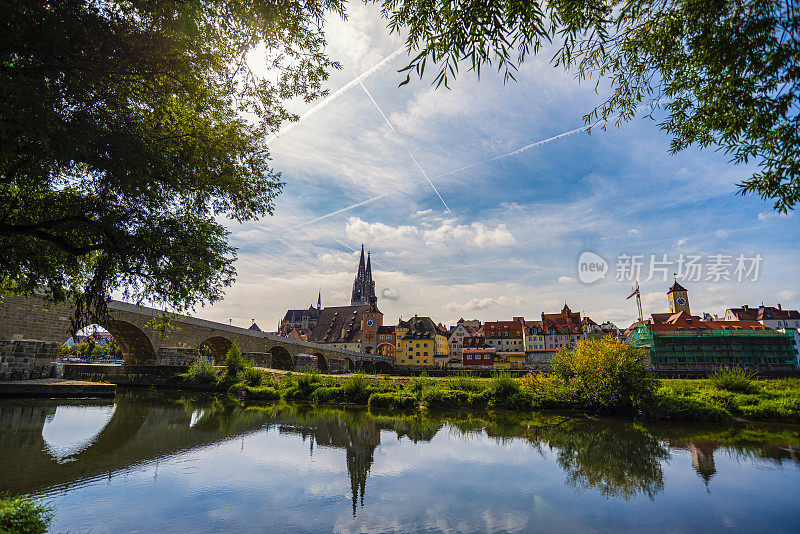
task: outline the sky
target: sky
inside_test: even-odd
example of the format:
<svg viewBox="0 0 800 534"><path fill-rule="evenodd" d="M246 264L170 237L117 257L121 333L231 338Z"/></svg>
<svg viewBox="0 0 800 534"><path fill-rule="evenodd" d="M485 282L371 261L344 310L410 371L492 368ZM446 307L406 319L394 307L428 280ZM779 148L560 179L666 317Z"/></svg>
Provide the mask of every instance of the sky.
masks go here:
<svg viewBox="0 0 800 534"><path fill-rule="evenodd" d="M688 289L692 313L724 314L726 307L764 304L800 308L800 284L797 214L778 215L767 201L737 194L736 184L751 175L755 167L733 166L726 155L712 150L690 149L671 156L668 136L658 129L658 121L642 116L621 125L584 132L582 117L605 99L606 90L549 64L552 51L545 50L522 66L514 83L487 69L478 77L465 69L449 89L432 87L433 71L399 88L404 75L397 71L408 63L401 36L391 35L373 5L349 4L348 20L329 19L326 31L330 55L343 65L328 80L329 98L307 104L291 101L290 110L304 117L269 140L272 163L286 183L273 215L256 222L226 224L238 249L237 280L220 303L196 311L197 316L247 327L254 319L263 330L274 330L286 310L314 305L321 290L323 306L348 306L361 243L372 253L374 280L385 325L418 313L450 326L459 319L508 320L517 315L533 320L567 305L599 322L611 321L624 329L638 317L634 300L626 300L636 277L630 266L641 263L640 284L645 314L668 311L666 293L678 272L678 281ZM591 265L606 261L605 276L593 281ZM701 268L687 271L681 259ZM250 61L254 69L260 68L257 54Z"/></svg>

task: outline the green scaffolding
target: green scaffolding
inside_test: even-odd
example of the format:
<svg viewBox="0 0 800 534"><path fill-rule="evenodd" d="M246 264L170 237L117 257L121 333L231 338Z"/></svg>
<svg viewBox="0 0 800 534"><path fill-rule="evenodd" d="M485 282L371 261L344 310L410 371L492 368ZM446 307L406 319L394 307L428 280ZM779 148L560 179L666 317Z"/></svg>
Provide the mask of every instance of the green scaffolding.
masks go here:
<svg viewBox="0 0 800 534"><path fill-rule="evenodd" d="M649 348L651 365L691 363L713 365L791 364L796 363L793 334L764 330L721 330L699 331L651 332L645 327L639 327L631 336L630 342L635 346Z"/></svg>

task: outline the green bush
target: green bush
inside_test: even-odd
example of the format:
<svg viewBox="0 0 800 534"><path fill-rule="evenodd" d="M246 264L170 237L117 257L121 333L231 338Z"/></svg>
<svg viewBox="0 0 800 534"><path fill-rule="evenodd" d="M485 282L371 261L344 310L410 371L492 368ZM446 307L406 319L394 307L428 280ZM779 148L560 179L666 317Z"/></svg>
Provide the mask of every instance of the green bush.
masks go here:
<svg viewBox="0 0 800 534"><path fill-rule="evenodd" d="M465 376L459 376L449 380L445 384L451 389L472 392L479 392L486 389L486 383L474 378Z"/></svg>
<svg viewBox="0 0 800 534"><path fill-rule="evenodd" d="M731 419L730 413L711 401L699 399L693 396L687 397L676 394L672 388L665 387L659 389L655 395L648 401L643 411L645 416L657 419L684 420L709 421L727 421Z"/></svg>
<svg viewBox="0 0 800 534"><path fill-rule="evenodd" d="M213 361L205 357L201 357L192 364L187 371L181 375L185 380L193 384L210 385L217 383L218 379L218 375L217 370L214 365Z"/></svg>
<svg viewBox="0 0 800 534"><path fill-rule="evenodd" d="M355 404L367 404L370 396L376 390L371 386L370 382L363 373L359 372L347 378L342 385L343 401Z"/></svg>
<svg viewBox="0 0 800 534"><path fill-rule="evenodd" d="M237 374L237 381L246 384L247 386L256 387L264 385L267 380L267 374L264 370L248 365Z"/></svg>
<svg viewBox="0 0 800 534"><path fill-rule="evenodd" d="M299 373L288 378L289 384L288 388L284 392L284 397L289 400L301 401L305 401L309 400L314 390L320 386L320 378L318 374L314 373Z"/></svg>
<svg viewBox="0 0 800 534"><path fill-rule="evenodd" d="M573 349L560 350L552 359L552 367L555 377L564 383L568 397L582 408L596 408L608 411L628 411L651 399L654 394L658 384L651 370L648 369L643 351L638 348L624 344L611 336L600 339L592 339L581 342Z"/></svg>
<svg viewBox="0 0 800 534"><path fill-rule="evenodd" d="M406 387L407 390L414 394L420 394L424 390L432 387L436 387L436 381L432 379L422 375L418 377L413 377L408 383Z"/></svg>
<svg viewBox="0 0 800 534"><path fill-rule="evenodd" d="M309 401L320 404L337 402L342 397L343 389L337 386L319 386L310 394Z"/></svg>
<svg viewBox="0 0 800 534"><path fill-rule="evenodd" d="M753 381L756 377L756 373L736 368L728 368L724 367L716 370L709 374L708 379L713 386L719 389L734 392L750 393L755 391L755 386Z"/></svg>
<svg viewBox="0 0 800 534"><path fill-rule="evenodd" d="M226 358L224 364L226 368L226 378L229 380L235 379L247 366L247 362L242 355L240 349L236 344L232 344L226 355Z"/></svg>
<svg viewBox="0 0 800 534"><path fill-rule="evenodd" d="M46 532L52 519L52 513L49 506L40 502L27 497L16 497L16 498L0 500L0 533L19 534L42 534Z"/></svg>
<svg viewBox="0 0 800 534"><path fill-rule="evenodd" d="M469 407L470 393L465 391L440 388L429 388L422 391L420 402L429 409L448 409L465 408Z"/></svg>
<svg viewBox="0 0 800 534"><path fill-rule="evenodd" d="M371 394L368 401L368 405L370 409L382 409L403 410L416 409L418 405L417 397L404 392L396 391L397 392L377 393Z"/></svg>
<svg viewBox="0 0 800 534"><path fill-rule="evenodd" d="M257 387L243 386L242 391L242 396L247 399L270 401L276 401L281 398L281 394L274 387L268 386L261 386Z"/></svg>

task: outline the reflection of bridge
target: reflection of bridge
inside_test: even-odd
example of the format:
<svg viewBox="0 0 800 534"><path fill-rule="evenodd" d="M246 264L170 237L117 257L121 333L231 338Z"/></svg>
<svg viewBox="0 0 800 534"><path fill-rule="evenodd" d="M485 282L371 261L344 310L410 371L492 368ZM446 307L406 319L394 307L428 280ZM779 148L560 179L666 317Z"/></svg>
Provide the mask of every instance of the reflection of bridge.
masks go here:
<svg viewBox="0 0 800 534"><path fill-rule="evenodd" d="M380 426L364 412L354 412L352 418L343 412L333 417L322 412L305 412L293 410L248 410L211 401L196 404L192 399L161 397L143 398L141 394L129 393L116 396L116 405L110 418L100 422L92 440L64 457L52 453L44 431L48 421L58 424L57 408L73 406L82 408L95 406L106 411L113 405L111 401L91 400L22 400L0 405L0 494L40 493L115 474L169 456L273 427L281 433L294 433L311 440L311 446L332 447L346 450L346 462L351 481L354 514L359 494L363 503L366 481L376 447L380 444Z"/></svg>
<svg viewBox="0 0 800 534"><path fill-rule="evenodd" d="M390 370L394 359L385 356L355 352L302 341L182 315L169 314L171 325L176 328L163 337L154 333L146 324L162 312L154 309L112 300L109 305L109 318L100 325L111 333L122 350L125 364L146 364L185 365L197 358L197 348L203 343L210 349L216 361L220 363L233 342L249 357L262 366L286 369L294 369L315 364L322 371L355 369ZM69 319L74 312L70 304L49 305L40 297L0 296L0 340L32 340L62 344L69 336ZM301 354L308 354L317 358L301 362L297 357Z"/></svg>

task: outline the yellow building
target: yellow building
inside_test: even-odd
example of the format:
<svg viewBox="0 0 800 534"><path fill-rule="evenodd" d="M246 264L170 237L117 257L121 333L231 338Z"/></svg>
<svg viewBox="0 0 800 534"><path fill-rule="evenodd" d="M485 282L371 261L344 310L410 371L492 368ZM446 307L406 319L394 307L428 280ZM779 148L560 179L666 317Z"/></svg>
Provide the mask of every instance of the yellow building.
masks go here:
<svg viewBox="0 0 800 534"><path fill-rule="evenodd" d="M435 367L437 348L443 345L448 347L446 337L438 333L435 323L428 317L415 317L405 322L401 319L395 329L396 341L395 364L402 366L422 366Z"/></svg>
<svg viewBox="0 0 800 534"><path fill-rule="evenodd" d="M531 351L541 351L545 350L545 341L544 332L542 326L542 321L525 321L524 336L524 349L526 352Z"/></svg>
<svg viewBox="0 0 800 534"><path fill-rule="evenodd" d="M502 353L498 352L495 356L493 368L498 370L519 369L523 369L526 359L524 352L512 352Z"/></svg>

